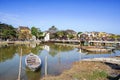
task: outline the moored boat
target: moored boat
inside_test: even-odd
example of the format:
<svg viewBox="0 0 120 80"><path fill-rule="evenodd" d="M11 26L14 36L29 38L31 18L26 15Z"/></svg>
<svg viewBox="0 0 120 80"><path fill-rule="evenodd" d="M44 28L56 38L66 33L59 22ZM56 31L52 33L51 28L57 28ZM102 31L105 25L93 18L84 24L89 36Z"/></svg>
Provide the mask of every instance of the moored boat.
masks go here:
<svg viewBox="0 0 120 80"><path fill-rule="evenodd" d="M30 69L30 70L35 71L40 67L41 63L41 59L39 58L40 57L32 53L30 53L30 54L26 56L25 61L26 66Z"/></svg>
<svg viewBox="0 0 120 80"><path fill-rule="evenodd" d="M86 51L95 52L108 52L112 51L112 49L108 49L96 48L90 48L85 50L88 50Z"/></svg>

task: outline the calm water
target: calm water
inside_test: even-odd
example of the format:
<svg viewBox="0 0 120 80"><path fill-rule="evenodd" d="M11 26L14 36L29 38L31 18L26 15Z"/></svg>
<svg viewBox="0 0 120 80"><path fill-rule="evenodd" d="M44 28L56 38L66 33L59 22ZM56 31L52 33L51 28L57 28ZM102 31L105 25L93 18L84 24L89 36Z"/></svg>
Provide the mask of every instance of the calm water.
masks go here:
<svg viewBox="0 0 120 80"><path fill-rule="evenodd" d="M44 73L45 63L45 58L47 55L48 65L48 75L58 75L65 70L70 68L73 62L81 60L86 58L101 57L117 56L120 55L120 51L118 50L116 50L113 54L113 52L105 54L90 54L86 52L83 52L83 51L76 48L64 46L51 44L43 45L39 44L41 45L32 44L34 45L30 44L32 45L15 45L0 47L0 80L16 80L18 76L19 65L20 53L20 49L22 49L22 70L21 79L24 80L40 80L40 78L44 76L45 72ZM25 64L25 57L31 52L37 55L41 58L42 62L41 68L36 72L33 72L28 69Z"/></svg>

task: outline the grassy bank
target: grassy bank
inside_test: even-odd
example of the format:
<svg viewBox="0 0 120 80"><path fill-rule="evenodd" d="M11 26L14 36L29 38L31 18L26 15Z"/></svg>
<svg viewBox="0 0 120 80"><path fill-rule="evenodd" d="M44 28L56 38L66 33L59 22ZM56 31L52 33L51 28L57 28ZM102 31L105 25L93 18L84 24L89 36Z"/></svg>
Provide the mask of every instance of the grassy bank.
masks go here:
<svg viewBox="0 0 120 80"><path fill-rule="evenodd" d="M117 70L112 67L116 67L120 68L120 66L118 65L113 64L109 64L101 62L93 62L84 61L80 62L75 62L70 70L68 70L64 71L61 75L57 76L48 76L41 79L44 80L118 80L118 76L117 78L116 76L118 75L120 74L120 69L118 70ZM115 74L117 75L115 76L113 76L112 74Z"/></svg>

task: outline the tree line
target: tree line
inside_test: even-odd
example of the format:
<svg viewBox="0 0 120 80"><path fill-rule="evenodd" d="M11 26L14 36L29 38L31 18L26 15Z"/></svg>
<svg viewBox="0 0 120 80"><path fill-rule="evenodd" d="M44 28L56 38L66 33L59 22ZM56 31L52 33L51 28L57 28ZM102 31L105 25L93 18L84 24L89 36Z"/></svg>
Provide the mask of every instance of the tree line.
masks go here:
<svg viewBox="0 0 120 80"><path fill-rule="evenodd" d="M5 23L1 23L0 21L0 40L9 40L7 39L12 40L30 40L34 35L36 39L42 39L44 38L46 34L44 33L50 33L50 39L81 39L86 38L84 39L88 38L87 39L89 38L88 35L87 35L82 32L78 32L78 33L73 30L67 29L69 30L58 30L55 26L51 26L47 31L43 32L38 28L34 27L34 26L30 29L31 33L29 34L25 32L23 33L19 33L17 28L15 28L11 25ZM114 40L116 39L120 41L120 35L111 34L109 37L105 37L109 39L106 40L110 39L108 40L112 39L110 40ZM94 39L96 38L93 38L93 36L90 37ZM100 40L102 37L101 35ZM97 38L98 38L100 37L95 37ZM99 35L99 32L98 33Z"/></svg>
<svg viewBox="0 0 120 80"><path fill-rule="evenodd" d="M11 25L5 23L1 23L0 21L0 40L9 40L7 39L12 40L30 40L28 39L32 38L33 34L36 38L37 39L43 39L45 35L44 32L43 33L40 29L33 26L30 30L31 30L31 34L25 33L27 32L23 33L19 33L17 29L18 28L15 28ZM45 30L45 33L49 32L50 34L50 39L68 39L69 38L70 39L75 38L75 34L74 36L69 29L69 31L62 30L58 30L55 26L50 27L46 32ZM71 31L74 32L76 31Z"/></svg>
<svg viewBox="0 0 120 80"><path fill-rule="evenodd" d="M0 21L0 39L5 40L9 39L13 39L17 38L18 34L17 36L16 32L15 28L11 25L5 24L7 23L1 23Z"/></svg>
<svg viewBox="0 0 120 80"><path fill-rule="evenodd" d="M33 35L37 37L35 38L40 38L40 37L42 33L40 29L33 27L31 29L31 33L30 34L26 32L22 33L19 32L17 28L15 28L11 25L5 23L1 23L0 21L0 40L5 40L5 41L9 39L10 40L27 40L31 38L32 38Z"/></svg>

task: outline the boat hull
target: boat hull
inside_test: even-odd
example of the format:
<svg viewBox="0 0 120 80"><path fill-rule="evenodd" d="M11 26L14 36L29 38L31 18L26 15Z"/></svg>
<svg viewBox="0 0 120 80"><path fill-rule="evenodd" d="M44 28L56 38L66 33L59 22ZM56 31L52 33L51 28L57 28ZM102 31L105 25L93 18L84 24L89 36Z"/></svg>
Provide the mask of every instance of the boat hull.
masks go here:
<svg viewBox="0 0 120 80"><path fill-rule="evenodd" d="M26 56L25 61L26 66L30 69L30 70L35 71L40 67L41 63L41 59L36 55L32 53L30 53L30 54Z"/></svg>

